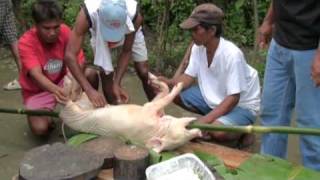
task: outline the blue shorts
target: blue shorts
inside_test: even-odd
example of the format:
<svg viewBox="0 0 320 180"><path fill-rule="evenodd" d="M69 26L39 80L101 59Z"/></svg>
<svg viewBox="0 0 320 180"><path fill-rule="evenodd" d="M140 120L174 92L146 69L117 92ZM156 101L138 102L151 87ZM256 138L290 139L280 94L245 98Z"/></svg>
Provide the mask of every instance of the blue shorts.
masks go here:
<svg viewBox="0 0 320 180"><path fill-rule="evenodd" d="M183 91L180 95L180 97L184 105L187 107L196 109L204 115L205 115L212 111L213 109L208 106L204 99L198 86L193 86ZM242 108L237 106L231 111L227 114L218 118L217 120L223 124L226 125L250 125L254 123L256 119L256 117L250 110Z"/></svg>

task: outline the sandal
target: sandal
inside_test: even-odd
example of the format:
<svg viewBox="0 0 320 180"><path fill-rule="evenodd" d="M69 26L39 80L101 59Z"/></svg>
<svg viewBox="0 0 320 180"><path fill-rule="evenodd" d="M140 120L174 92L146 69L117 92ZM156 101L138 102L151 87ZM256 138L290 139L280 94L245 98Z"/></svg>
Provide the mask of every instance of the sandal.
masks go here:
<svg viewBox="0 0 320 180"><path fill-rule="evenodd" d="M3 89L8 91L13 90L17 90L21 89L21 87L18 81L16 80L18 79L14 79L14 80L10 82L6 85L3 87Z"/></svg>

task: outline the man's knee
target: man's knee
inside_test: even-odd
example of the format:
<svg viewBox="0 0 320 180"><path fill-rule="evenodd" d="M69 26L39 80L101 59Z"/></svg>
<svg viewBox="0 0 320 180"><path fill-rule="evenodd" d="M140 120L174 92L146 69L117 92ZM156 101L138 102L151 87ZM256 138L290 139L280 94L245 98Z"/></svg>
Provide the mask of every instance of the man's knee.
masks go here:
<svg viewBox="0 0 320 180"><path fill-rule="evenodd" d="M99 85L99 75L98 70L97 70L93 68L86 68L85 71L85 76L93 88L98 89Z"/></svg>
<svg viewBox="0 0 320 180"><path fill-rule="evenodd" d="M236 133L220 131L216 131L214 132L209 132L209 133L213 139L221 142L225 141L229 141L238 140L240 138L241 134L242 133ZM224 126L225 124L221 122L218 120L217 120L212 123L213 125Z"/></svg>
<svg viewBox="0 0 320 180"><path fill-rule="evenodd" d="M211 132L213 133L208 133L210 134L212 138L218 141L226 141L230 140L229 135L228 137L228 133L224 132Z"/></svg>
<svg viewBox="0 0 320 180"><path fill-rule="evenodd" d="M148 64L145 62L141 63L136 63L135 66L136 71L139 78L143 81L147 82L148 80L148 73L149 71Z"/></svg>
<svg viewBox="0 0 320 180"><path fill-rule="evenodd" d="M51 130L53 130L53 123L50 117L36 116L29 116L28 119L29 125L31 130L34 135L41 136L46 136L50 134Z"/></svg>

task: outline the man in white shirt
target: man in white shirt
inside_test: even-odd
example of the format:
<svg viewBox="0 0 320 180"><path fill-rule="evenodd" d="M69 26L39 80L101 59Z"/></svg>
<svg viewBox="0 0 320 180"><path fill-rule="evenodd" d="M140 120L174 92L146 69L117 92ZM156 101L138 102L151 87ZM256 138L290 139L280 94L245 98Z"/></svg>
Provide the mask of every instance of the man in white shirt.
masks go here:
<svg viewBox="0 0 320 180"><path fill-rule="evenodd" d="M207 3L196 7L188 19L181 24L181 28L191 30L193 42L189 62L187 67L183 74L172 79L166 81L169 85L173 85L179 82L183 82L185 90L175 99L175 103L186 109L204 115L198 119L199 122L206 123L229 125L249 125L254 123L260 107L260 88L258 75L257 71L247 64L244 56L241 50L231 42L221 37L222 30L221 26L224 16L222 10L213 4ZM223 141L239 139L242 134L218 132L208 133L212 138ZM196 79L198 81L197 85L191 86Z"/></svg>
<svg viewBox="0 0 320 180"><path fill-rule="evenodd" d="M142 81L143 87L147 95L150 100L155 96L151 87L148 83L148 74L147 51L143 34L141 28L143 18L139 12L136 0L85 0L77 17L76 22L72 31L66 51L65 59L68 67L75 78L79 83L88 96L93 105L97 107L102 107L109 103L114 104L127 103L129 98L127 93L121 86L121 81L131 58L134 62L135 68L139 77ZM92 35L90 40L94 53L94 65L98 66L100 70L99 72L102 85L103 95L97 91L99 83L98 75L92 74L88 81L76 62L76 55L81 48L85 36L88 31ZM120 46L122 47L115 72L112 63L111 50Z"/></svg>

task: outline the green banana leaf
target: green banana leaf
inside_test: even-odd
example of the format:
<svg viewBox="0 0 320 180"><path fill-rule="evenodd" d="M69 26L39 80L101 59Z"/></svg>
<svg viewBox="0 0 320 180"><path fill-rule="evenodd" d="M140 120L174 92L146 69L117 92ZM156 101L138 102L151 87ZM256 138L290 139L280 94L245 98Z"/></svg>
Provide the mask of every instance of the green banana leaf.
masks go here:
<svg viewBox="0 0 320 180"><path fill-rule="evenodd" d="M251 158L246 161L237 169L237 174L234 176L241 180L248 179L254 179L259 177L259 180L272 180L276 179L287 180L320 180L320 172L315 171L310 169L308 169L302 166L293 164L288 161L278 158L270 156L262 155L258 154L254 154Z"/></svg>
<svg viewBox="0 0 320 180"><path fill-rule="evenodd" d="M83 134L78 134L72 137L68 140L67 144L72 146L75 147L79 146L81 144L94 139L100 136L93 134L85 134L81 133Z"/></svg>
<svg viewBox="0 0 320 180"><path fill-rule="evenodd" d="M285 160L271 156L256 154L253 155L241 165L236 169L229 169L224 166L223 162L213 155L201 152L193 152L211 169L215 169L221 177L222 176L225 180L249 180L253 179L266 180L320 180L320 172L315 171L304 167L299 165L295 165Z"/></svg>

